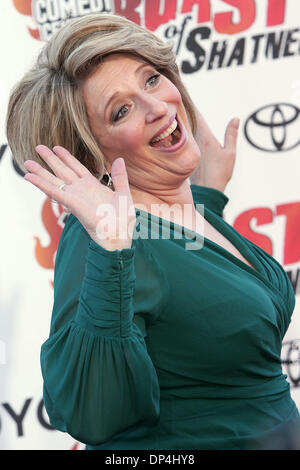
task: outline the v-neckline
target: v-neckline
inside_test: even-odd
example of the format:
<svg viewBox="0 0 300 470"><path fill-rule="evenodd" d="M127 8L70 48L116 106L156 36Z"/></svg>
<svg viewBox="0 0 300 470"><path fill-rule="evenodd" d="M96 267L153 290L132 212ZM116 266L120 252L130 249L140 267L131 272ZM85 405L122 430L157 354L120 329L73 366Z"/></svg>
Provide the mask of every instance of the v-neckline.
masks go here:
<svg viewBox="0 0 300 470"><path fill-rule="evenodd" d="M206 206L204 206L204 217L212 226L215 230L219 233L237 249L237 250L250 264L245 263L244 261L240 259L225 248L211 240L205 237L205 241L213 245L238 265L257 275L262 276L263 265L251 251L246 242L241 239L241 235L229 224L222 218L219 220L218 216L213 213L214 212L208 210ZM220 227L222 231L226 230L226 234L220 233ZM230 238L227 238L229 234ZM234 239L232 242L232 238Z"/></svg>
<svg viewBox="0 0 300 470"><path fill-rule="evenodd" d="M252 266L251 266L240 259L225 248L213 241L187 227L177 224L174 222L141 209L136 208L136 211L144 213L149 219L149 216L155 218L160 222L170 224L170 226L177 230L191 233L202 238L205 246L210 245L231 261L240 267L257 276L264 281L266 280L262 272L264 269L262 263L253 254L246 244L246 242L241 241L239 234L235 233L235 229L228 224L224 219L218 220L218 216L211 211L204 205L204 211L203 218L219 233L229 242L234 246L237 250ZM219 230L222 224L222 230L226 229L226 236ZM227 236L230 235L230 238L234 238L234 243Z"/></svg>
<svg viewBox="0 0 300 470"><path fill-rule="evenodd" d="M274 301L278 301L281 308L284 309L286 304L286 300L279 289L271 281L268 276L268 272L265 265L255 253L251 249L251 245L248 246L247 239L243 240L242 236L227 222L204 205L204 219L208 221L218 232L220 227L221 230L226 232L225 236L230 242L233 237L235 243L232 243L245 258L248 261L255 266L256 270L238 258L226 249L209 239L202 236L204 241L204 246L209 247L220 253L224 257L240 268L247 272L260 282L266 287L268 287ZM175 230L182 232L182 229L194 235L194 237L200 234L166 219L164 219L151 213L136 208L136 211L143 213L148 220L150 215L160 223L166 222ZM190 242L192 238L183 237ZM201 251L196 249L196 253ZM195 253L192 249L191 253Z"/></svg>

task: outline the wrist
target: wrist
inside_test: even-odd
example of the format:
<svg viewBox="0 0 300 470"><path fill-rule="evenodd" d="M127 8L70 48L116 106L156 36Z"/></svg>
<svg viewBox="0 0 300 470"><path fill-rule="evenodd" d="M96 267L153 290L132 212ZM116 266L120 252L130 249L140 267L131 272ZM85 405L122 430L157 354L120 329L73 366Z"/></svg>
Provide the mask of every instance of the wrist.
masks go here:
<svg viewBox="0 0 300 470"><path fill-rule="evenodd" d="M210 182L206 180L202 179L192 178L190 178L191 185L201 186L203 187L215 189L219 191L224 193L224 192L226 188L227 184L221 183L215 182L217 181Z"/></svg>
<svg viewBox="0 0 300 470"><path fill-rule="evenodd" d="M132 248L132 239L121 240L119 239L102 239L100 240L96 237L92 237L93 241L103 248L108 251L120 251L124 249L128 249Z"/></svg>

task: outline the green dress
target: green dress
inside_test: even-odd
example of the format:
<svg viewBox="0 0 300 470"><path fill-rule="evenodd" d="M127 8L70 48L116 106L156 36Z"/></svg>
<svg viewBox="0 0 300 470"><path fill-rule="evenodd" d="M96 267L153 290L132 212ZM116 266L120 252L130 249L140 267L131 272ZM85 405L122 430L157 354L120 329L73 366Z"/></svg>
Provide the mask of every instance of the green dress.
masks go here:
<svg viewBox="0 0 300 470"><path fill-rule="evenodd" d="M151 216L148 212L137 211L136 235L131 249L108 251L96 244L73 215L68 216L60 241L55 262L53 311L49 339L42 345L41 362L44 385L44 401L52 426L87 444L87 449L157 449L174 450L191 449L280 449L299 448L300 417L281 366L281 345L295 305L295 296L288 276L275 259L242 236L221 217L228 198L215 189L192 185L194 203L204 204L204 218L229 240L250 263L251 267L214 242L204 238L204 245L198 249L185 249L195 233L173 223L169 224L169 238L163 235L164 219Z"/></svg>

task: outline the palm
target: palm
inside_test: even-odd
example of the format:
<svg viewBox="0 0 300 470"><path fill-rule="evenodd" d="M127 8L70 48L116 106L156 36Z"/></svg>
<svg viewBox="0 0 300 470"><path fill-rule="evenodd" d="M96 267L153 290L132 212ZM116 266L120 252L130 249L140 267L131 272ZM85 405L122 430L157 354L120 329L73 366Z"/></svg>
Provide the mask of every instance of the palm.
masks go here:
<svg viewBox="0 0 300 470"><path fill-rule="evenodd" d="M223 192L232 176L236 155L236 146L238 131L238 119L232 119L227 126L225 134L224 144L223 148L209 128L200 112L196 110L197 120L197 130L195 138L201 152L201 159L199 164L190 178L192 184L195 184L212 187Z"/></svg>
<svg viewBox="0 0 300 470"><path fill-rule="evenodd" d="M52 170L54 174L41 167L38 163L27 159L25 166L30 173L25 174L25 179L31 182L47 195L65 207L77 217L91 237L95 241L108 250L127 248L131 246L131 241L135 218L135 213L127 176L124 160L120 157L113 162L111 173L114 186L114 191L100 183L78 160L62 147L56 147L54 152L44 146L38 146L37 150L39 154ZM58 188L63 181L67 184L64 191Z"/></svg>

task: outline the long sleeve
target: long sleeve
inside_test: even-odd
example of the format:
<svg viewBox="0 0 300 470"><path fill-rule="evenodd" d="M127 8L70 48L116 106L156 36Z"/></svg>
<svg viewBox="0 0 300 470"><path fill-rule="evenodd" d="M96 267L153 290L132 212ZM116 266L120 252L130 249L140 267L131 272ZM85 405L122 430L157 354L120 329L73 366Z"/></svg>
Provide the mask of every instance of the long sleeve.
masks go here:
<svg viewBox="0 0 300 470"><path fill-rule="evenodd" d="M55 266L53 311L49 339L42 345L41 356L41 365L44 382L44 402L52 426L71 435L80 441L92 445L103 443L124 430L141 422L145 424L153 424L159 416L159 385L155 369L147 352L145 341L146 332L141 330L143 323L140 318L138 324L134 321L133 294L135 283L135 271L134 266L135 248L112 251L107 251L90 239L86 232L74 216L69 216L60 241Z"/></svg>
<svg viewBox="0 0 300 470"><path fill-rule="evenodd" d="M193 197L195 203L201 203L207 206L210 210L214 212L221 217L223 216L223 211L225 207L229 200L227 196L222 192L214 188L206 187L193 184L191 185L191 189Z"/></svg>

